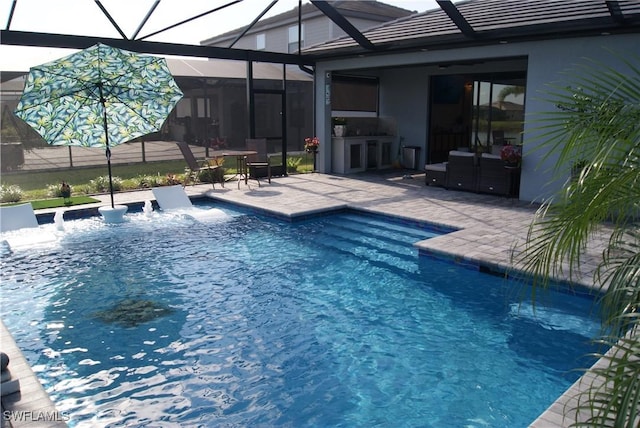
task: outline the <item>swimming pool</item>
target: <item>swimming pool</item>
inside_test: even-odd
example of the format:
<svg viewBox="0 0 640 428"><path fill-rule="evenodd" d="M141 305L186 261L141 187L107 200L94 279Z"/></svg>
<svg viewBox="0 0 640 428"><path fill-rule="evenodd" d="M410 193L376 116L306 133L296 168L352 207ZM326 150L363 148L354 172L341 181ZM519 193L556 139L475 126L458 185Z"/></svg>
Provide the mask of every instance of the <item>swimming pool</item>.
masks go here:
<svg viewBox="0 0 640 428"><path fill-rule="evenodd" d="M558 293L547 294L534 315L522 286L444 261L418 256L412 242L438 235L427 228L344 212L290 224L225 207L225 215L201 210L180 214L131 214L124 225L104 225L98 218L67 222L63 233L51 225L42 226L43 235L54 236L30 249L16 247L2 258L2 318L60 410L71 414L71 426L165 425L170 426L455 426L526 427L579 376L569 370L591 364L580 357L593 350L587 341L597 333L599 325L591 316L592 300Z"/></svg>

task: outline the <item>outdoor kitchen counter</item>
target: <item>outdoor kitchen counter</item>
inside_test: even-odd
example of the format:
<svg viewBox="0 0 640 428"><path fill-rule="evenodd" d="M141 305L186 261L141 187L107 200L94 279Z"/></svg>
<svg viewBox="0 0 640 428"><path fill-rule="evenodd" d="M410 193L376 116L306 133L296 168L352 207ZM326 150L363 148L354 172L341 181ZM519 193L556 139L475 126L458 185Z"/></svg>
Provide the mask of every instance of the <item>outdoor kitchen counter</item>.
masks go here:
<svg viewBox="0 0 640 428"><path fill-rule="evenodd" d="M359 135L361 136L332 137L332 172L339 174L348 174L370 170L390 168L393 160L393 154L397 152L397 137L392 135Z"/></svg>

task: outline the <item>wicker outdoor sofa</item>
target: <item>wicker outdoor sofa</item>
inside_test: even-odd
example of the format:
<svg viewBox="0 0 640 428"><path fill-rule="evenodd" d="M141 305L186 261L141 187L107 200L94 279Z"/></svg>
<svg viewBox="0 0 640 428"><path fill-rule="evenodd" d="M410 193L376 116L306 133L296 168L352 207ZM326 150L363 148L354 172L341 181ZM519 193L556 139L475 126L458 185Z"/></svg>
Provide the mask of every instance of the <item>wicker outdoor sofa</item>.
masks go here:
<svg viewBox="0 0 640 428"><path fill-rule="evenodd" d="M427 185L444 187L444 188L516 197L518 193L520 172L519 167L508 167L502 159L497 155L486 153L479 155L471 152L455 151L450 151L447 162L425 165L425 181Z"/></svg>

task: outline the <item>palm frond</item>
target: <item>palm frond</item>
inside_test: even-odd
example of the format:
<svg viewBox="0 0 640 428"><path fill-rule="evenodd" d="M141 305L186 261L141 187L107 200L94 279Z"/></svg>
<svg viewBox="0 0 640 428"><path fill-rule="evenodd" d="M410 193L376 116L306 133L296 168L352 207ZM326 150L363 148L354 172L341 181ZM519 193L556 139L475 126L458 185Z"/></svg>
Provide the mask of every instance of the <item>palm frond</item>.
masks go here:
<svg viewBox="0 0 640 428"><path fill-rule="evenodd" d="M603 330L599 343L608 348L608 352L597 355L601 360L583 376L584 391L574 409L566 408L566 415L572 414L575 426L604 427L636 427L640 425L640 345L638 341L640 318L640 229L637 224L640 217L640 57L615 55L613 60L626 66L624 72L602 63L587 61L568 74L569 85L550 85L543 101L556 108L532 119L531 142L537 143L544 163L553 162L553 180L565 180L563 190L541 205L529 228L526 242L513 250L513 263L535 275L534 291L539 286L546 287L551 279L568 277L572 281L580 273L584 255L595 239L601 238L605 248L592 280L602 291L599 305L601 311Z"/></svg>
<svg viewBox="0 0 640 428"><path fill-rule="evenodd" d="M587 374L582 378L581 385L585 391L578 395L578 403L573 409L565 409L574 415L576 422L570 426L581 427L637 427L640 421L640 349L637 339L631 336L620 339L614 336L601 342L606 345L612 346L606 354L595 355L600 358L600 363L588 370Z"/></svg>

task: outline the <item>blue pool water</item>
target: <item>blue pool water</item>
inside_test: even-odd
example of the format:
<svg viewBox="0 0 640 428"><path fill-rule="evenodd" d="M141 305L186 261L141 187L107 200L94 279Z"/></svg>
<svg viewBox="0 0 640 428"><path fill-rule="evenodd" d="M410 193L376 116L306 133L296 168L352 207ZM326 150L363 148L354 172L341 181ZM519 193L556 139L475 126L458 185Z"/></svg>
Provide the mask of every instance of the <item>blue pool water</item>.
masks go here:
<svg viewBox="0 0 640 428"><path fill-rule="evenodd" d="M70 426L158 426L425 427L526 427L579 376L570 370L592 363L581 357L592 350L588 340L599 332L589 299L557 293L544 295L534 313L522 285L444 261L418 256L411 243L438 235L427 228L348 213L319 217L292 224L225 208L225 216L199 207L188 213L131 214L123 225L104 225L98 218L66 222L64 232L51 225L42 226L36 243L18 232L8 237L14 252L2 256L2 317L60 411L71 413Z"/></svg>

